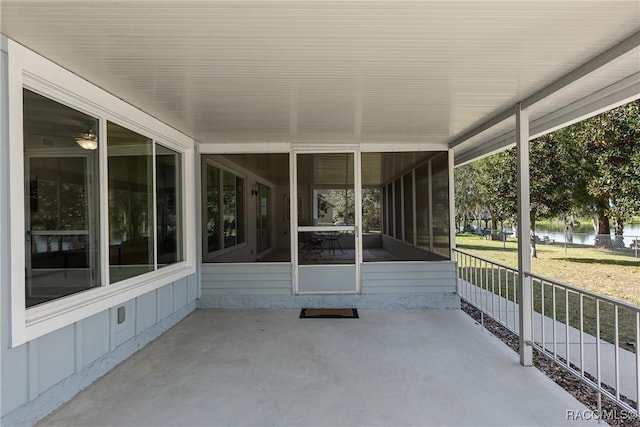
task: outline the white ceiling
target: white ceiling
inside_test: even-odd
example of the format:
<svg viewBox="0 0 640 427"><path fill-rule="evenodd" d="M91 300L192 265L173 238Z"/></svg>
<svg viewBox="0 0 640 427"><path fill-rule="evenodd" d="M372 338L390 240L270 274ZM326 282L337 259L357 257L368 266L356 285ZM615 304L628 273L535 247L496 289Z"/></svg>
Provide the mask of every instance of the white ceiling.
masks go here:
<svg viewBox="0 0 640 427"><path fill-rule="evenodd" d="M2 33L202 142L367 142L444 144L526 98L640 30L640 2L632 1L281 1L57 1L0 1ZM537 105L539 117L562 105L640 71L640 54L636 48L596 77L584 79L554 97L547 107Z"/></svg>

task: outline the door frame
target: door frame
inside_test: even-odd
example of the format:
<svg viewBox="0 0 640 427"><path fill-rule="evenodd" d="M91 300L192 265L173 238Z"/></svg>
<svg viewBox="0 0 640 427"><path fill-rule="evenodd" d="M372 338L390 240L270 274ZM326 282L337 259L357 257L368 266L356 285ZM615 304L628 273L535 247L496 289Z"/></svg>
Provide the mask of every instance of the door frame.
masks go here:
<svg viewBox="0 0 640 427"><path fill-rule="evenodd" d="M362 290L361 281L362 251L362 212L361 163L361 151L357 148L333 149L322 149L311 147L302 149L298 148L290 152L290 205L290 222L291 254L293 282L293 295L346 294L361 294ZM355 253L353 266L355 270L355 284L353 291L332 291L300 292L299 287L299 272L300 268L299 259L299 242L298 235L300 231L322 231L323 227L311 226L298 226L298 176L297 172L298 154L353 154L354 210L354 226L329 226L331 231L352 231L354 235L354 247ZM346 268L345 264L333 266L333 268ZM331 264L322 264L328 268L332 268Z"/></svg>

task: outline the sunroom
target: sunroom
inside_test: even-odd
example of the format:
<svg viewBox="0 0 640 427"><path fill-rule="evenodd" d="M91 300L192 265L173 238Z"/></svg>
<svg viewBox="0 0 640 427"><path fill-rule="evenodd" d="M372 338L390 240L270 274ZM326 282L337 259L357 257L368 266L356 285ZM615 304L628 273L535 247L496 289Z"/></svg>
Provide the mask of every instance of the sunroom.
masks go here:
<svg viewBox="0 0 640 427"><path fill-rule="evenodd" d="M37 421L193 312L196 308L295 309L305 307L377 309L398 308L452 308L445 313L458 313L453 186L453 167L516 143L523 148L530 139L640 96L640 13L636 1L518 2L355 2L206 1L52 2L1 0L0 220L1 412L3 424L28 425ZM521 207L526 210L526 158L520 157ZM449 343L454 336L441 337L435 320L428 333ZM416 316L427 323L437 312ZM226 346L223 338L212 346Z"/></svg>

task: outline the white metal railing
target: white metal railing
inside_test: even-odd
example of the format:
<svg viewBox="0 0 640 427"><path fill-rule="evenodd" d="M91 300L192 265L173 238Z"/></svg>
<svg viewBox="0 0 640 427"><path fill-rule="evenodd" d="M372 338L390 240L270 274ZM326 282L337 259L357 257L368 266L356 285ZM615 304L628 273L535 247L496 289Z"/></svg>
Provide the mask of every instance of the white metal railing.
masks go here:
<svg viewBox="0 0 640 427"><path fill-rule="evenodd" d="M640 307L532 273L526 272L526 276L532 279L531 335L533 339L531 345L543 355L553 360L596 391L598 396L598 410L601 411L602 395L636 416L640 415L640 354L637 350L640 346ZM517 292L518 272L515 268L455 249L458 271L458 292L461 298L515 333L519 334L518 314L520 297Z"/></svg>

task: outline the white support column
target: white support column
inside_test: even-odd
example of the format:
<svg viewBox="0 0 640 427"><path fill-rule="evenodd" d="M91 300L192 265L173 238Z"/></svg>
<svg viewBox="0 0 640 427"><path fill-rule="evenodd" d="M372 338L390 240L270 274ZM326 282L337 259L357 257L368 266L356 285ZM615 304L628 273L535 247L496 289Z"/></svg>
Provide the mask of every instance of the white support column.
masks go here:
<svg viewBox="0 0 640 427"><path fill-rule="evenodd" d="M517 187L518 237L518 276L517 291L520 296L519 313L519 323L520 327L519 344L520 363L524 366L532 366L532 324L532 286L530 277L525 277L525 272L531 272L530 239L530 184L529 161L529 121L528 112L523 110L520 103L516 108L516 125L517 139L516 143L518 183Z"/></svg>
<svg viewBox="0 0 640 427"><path fill-rule="evenodd" d="M203 219L206 219L206 196L204 195L202 158L200 152L200 142L194 141L194 180L196 209L194 210L195 218L192 219L195 221L196 239L196 251L195 260L196 264L197 290L197 298L201 298L202 285L201 274L203 259L203 251L207 244L206 235L204 228ZM183 239L184 244L187 244L188 239ZM186 188L183 182L183 191ZM183 166L187 163L183 161ZM187 231L183 229L183 234Z"/></svg>

